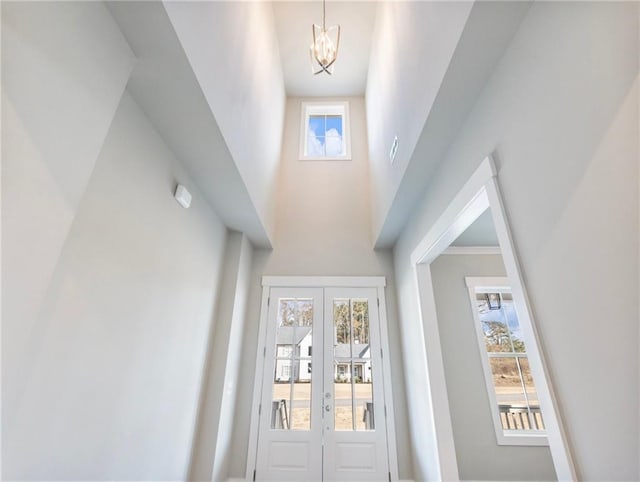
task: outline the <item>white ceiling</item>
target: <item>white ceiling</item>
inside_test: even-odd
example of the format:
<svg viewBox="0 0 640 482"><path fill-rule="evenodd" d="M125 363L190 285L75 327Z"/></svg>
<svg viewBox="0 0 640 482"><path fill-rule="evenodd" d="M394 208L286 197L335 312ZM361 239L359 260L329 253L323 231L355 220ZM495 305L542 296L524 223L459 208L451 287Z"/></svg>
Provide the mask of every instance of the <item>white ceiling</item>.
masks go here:
<svg viewBox="0 0 640 482"><path fill-rule="evenodd" d="M491 210L487 209L484 213L477 218L451 245L458 247L498 247L499 243L492 216Z"/></svg>
<svg viewBox="0 0 640 482"><path fill-rule="evenodd" d="M312 23L322 24L322 2L282 2L276 1L273 5L276 29L287 96L301 97L362 96L365 92L372 36L376 13L376 2L326 2L326 25L331 26L337 24L341 25L341 33L338 57L332 77L325 74L314 76L311 71L309 48L311 43Z"/></svg>

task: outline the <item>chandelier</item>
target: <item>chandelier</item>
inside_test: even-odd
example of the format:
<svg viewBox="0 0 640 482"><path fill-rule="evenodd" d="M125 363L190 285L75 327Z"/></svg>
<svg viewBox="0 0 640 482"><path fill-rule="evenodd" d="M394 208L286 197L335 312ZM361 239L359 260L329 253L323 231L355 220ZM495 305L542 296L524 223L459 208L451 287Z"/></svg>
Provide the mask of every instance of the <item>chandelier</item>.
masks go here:
<svg viewBox="0 0 640 482"><path fill-rule="evenodd" d="M334 64L337 58L340 36L340 26L336 25L327 29L325 23L326 11L325 0L323 0L323 16L322 27L313 23L312 30L313 42L310 47L310 54L313 74L317 75L325 71L330 76L333 72Z"/></svg>

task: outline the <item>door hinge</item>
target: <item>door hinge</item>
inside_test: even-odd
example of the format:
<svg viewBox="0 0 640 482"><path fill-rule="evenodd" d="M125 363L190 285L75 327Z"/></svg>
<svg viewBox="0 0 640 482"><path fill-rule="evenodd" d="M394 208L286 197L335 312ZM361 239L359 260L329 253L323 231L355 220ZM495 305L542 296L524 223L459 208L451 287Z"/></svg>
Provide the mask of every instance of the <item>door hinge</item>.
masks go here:
<svg viewBox="0 0 640 482"><path fill-rule="evenodd" d="M380 352L381 358L383 358L383 350L381 347Z"/></svg>
<svg viewBox="0 0 640 482"><path fill-rule="evenodd" d="M387 408L385 404L384 406L384 410L385 418L387 418Z"/></svg>
<svg viewBox="0 0 640 482"><path fill-rule="evenodd" d="M253 481L255 482L256 478L256 471L254 468L253 475Z"/></svg>
<svg viewBox="0 0 640 482"><path fill-rule="evenodd" d="M270 297L268 297L267 305L270 306Z"/></svg>
<svg viewBox="0 0 640 482"><path fill-rule="evenodd" d="M388 475L389 477L388 481L389 479L389 482L391 482L391 474L389 471ZM255 478L254 479L255 481Z"/></svg>
<svg viewBox="0 0 640 482"><path fill-rule="evenodd" d="M260 416L261 413L261 402L259 405L259 409L258 412Z"/></svg>
<svg viewBox="0 0 640 482"><path fill-rule="evenodd" d="M266 345L263 349L263 357L266 357Z"/></svg>

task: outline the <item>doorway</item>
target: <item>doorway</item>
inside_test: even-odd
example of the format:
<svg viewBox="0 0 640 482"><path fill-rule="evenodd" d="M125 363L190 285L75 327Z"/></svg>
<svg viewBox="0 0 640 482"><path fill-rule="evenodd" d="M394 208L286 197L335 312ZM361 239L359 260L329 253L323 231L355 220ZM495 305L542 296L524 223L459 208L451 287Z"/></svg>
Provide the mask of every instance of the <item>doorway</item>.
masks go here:
<svg viewBox="0 0 640 482"><path fill-rule="evenodd" d="M262 317L265 324L261 346L262 365L257 373L262 378L255 395L258 402L258 413L253 478L262 481L387 481L391 479L389 434L393 429L392 417L386 418L390 402L388 364L383 362L386 343L382 343L381 329L386 333L384 312L380 308L379 298L384 291L375 287L345 286L306 287L298 286L264 286L267 293L266 311Z"/></svg>

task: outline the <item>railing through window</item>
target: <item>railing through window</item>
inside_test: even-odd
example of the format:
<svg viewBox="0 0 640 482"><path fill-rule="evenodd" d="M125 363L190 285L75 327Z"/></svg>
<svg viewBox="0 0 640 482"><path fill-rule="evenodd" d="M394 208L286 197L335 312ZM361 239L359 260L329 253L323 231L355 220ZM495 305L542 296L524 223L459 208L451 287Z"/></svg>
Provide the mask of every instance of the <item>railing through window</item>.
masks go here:
<svg viewBox="0 0 640 482"><path fill-rule="evenodd" d="M545 430L543 421L541 411L539 406L523 406L504 404L499 404L499 410L500 418L503 430Z"/></svg>

